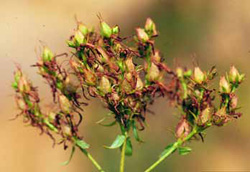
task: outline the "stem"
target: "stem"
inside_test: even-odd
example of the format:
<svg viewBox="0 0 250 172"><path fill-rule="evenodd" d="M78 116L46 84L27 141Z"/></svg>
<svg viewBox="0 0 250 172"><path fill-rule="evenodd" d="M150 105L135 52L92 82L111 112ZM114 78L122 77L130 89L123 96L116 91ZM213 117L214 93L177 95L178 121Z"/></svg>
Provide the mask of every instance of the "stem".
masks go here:
<svg viewBox="0 0 250 172"><path fill-rule="evenodd" d="M103 172L104 172L104 171L94 158L92 156L86 149L83 149L77 145L79 148L87 157L97 169L98 171Z"/></svg>
<svg viewBox="0 0 250 172"><path fill-rule="evenodd" d="M170 155L181 145L186 141L193 137L197 132L196 128L194 128L191 133L190 132L188 136L183 139L178 139L168 151L162 156L153 164L147 169L146 168L145 172L149 172L153 170L156 167L164 160Z"/></svg>
<svg viewBox="0 0 250 172"><path fill-rule="evenodd" d="M121 153L120 168L120 172L124 172L125 160L126 145L127 143L127 132L125 132L125 140L122 147Z"/></svg>

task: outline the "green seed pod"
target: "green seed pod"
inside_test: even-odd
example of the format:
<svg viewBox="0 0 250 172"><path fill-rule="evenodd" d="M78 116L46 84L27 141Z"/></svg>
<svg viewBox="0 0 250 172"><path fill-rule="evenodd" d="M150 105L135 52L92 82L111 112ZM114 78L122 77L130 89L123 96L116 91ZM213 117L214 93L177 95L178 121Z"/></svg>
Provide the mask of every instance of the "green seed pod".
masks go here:
<svg viewBox="0 0 250 172"><path fill-rule="evenodd" d="M205 75L201 70L199 67L195 67L194 70L194 81L199 84L201 84L205 79Z"/></svg>
<svg viewBox="0 0 250 172"><path fill-rule="evenodd" d="M54 56L52 52L48 47L44 47L43 53L42 54L42 58L43 62L49 62L53 60L54 58Z"/></svg>
<svg viewBox="0 0 250 172"><path fill-rule="evenodd" d="M89 31L88 32L88 28L83 24L81 22L78 26L78 30L85 36L87 35Z"/></svg>
<svg viewBox="0 0 250 172"><path fill-rule="evenodd" d="M111 86L110 82L106 76L103 76L101 79L100 83L99 88L100 89L102 93L106 94L111 92Z"/></svg>
<svg viewBox="0 0 250 172"><path fill-rule="evenodd" d="M183 69L179 67L176 69L176 73L178 77L178 78L182 78L183 76Z"/></svg>
<svg viewBox="0 0 250 172"><path fill-rule="evenodd" d="M220 78L219 87L220 92L223 93L230 93L231 91L231 87L229 83L226 79L224 75L223 77Z"/></svg>
<svg viewBox="0 0 250 172"><path fill-rule="evenodd" d="M144 29L140 28L136 28L136 31L138 40L143 42L144 43L148 41L149 40L149 36L148 35L145 31Z"/></svg>
<svg viewBox="0 0 250 172"><path fill-rule="evenodd" d="M110 38L112 34L112 30L110 26L105 22L101 22L101 29L100 27L101 30L100 31L102 36L108 38Z"/></svg>
<svg viewBox="0 0 250 172"><path fill-rule="evenodd" d="M116 35L119 34L120 29L118 28L120 27L116 26L112 28L112 34Z"/></svg>
<svg viewBox="0 0 250 172"><path fill-rule="evenodd" d="M74 37L75 41L75 43L78 47L79 46L82 44L86 43L86 39L85 38L81 31L77 30L75 33Z"/></svg>

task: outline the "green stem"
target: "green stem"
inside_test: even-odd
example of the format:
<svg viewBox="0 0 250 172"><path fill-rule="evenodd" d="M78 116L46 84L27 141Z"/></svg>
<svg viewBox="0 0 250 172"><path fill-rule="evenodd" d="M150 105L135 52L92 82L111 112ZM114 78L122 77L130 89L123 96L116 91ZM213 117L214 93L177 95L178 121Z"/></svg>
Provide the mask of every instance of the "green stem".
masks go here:
<svg viewBox="0 0 250 172"><path fill-rule="evenodd" d="M164 160L170 155L180 146L186 141L192 138L197 132L196 128L194 128L191 133L190 132L188 136L187 134L187 137L180 139L177 140L169 150L168 148L168 151L162 156L153 164L147 169L146 168L145 172L149 172L153 170L156 167Z"/></svg>
<svg viewBox="0 0 250 172"><path fill-rule="evenodd" d="M120 172L124 172L125 162L125 154L126 150L127 138L127 132L125 132L125 140L123 144L121 152L120 167Z"/></svg>
<svg viewBox="0 0 250 172"><path fill-rule="evenodd" d="M94 158L92 156L86 149L83 149L77 145L79 148L86 156L92 163L96 168L98 171L103 172L104 172L104 171Z"/></svg>

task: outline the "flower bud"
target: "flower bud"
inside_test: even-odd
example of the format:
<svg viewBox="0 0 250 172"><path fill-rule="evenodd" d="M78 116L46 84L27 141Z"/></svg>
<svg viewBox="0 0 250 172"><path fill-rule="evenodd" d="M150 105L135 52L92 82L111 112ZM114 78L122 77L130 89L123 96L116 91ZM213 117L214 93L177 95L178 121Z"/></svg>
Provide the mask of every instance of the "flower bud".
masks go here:
<svg viewBox="0 0 250 172"><path fill-rule="evenodd" d="M204 74L199 67L195 67L194 70L194 81L199 84L201 84L205 79L205 75Z"/></svg>
<svg viewBox="0 0 250 172"><path fill-rule="evenodd" d="M160 52L157 50L156 49L155 53L152 58L154 61L159 63L161 60Z"/></svg>
<svg viewBox="0 0 250 172"><path fill-rule="evenodd" d="M106 76L102 76L99 87L101 91L105 94L112 92L111 91L111 86L110 82Z"/></svg>
<svg viewBox="0 0 250 172"><path fill-rule="evenodd" d="M148 35L144 30L145 29L140 28L136 28L137 36L139 40L145 43L146 42L149 40L149 36Z"/></svg>
<svg viewBox="0 0 250 172"><path fill-rule="evenodd" d="M129 83L127 79L125 79L122 81L122 85L121 86L123 91L128 94L132 91L132 87L130 83Z"/></svg>
<svg viewBox="0 0 250 172"><path fill-rule="evenodd" d="M48 115L49 122L54 122L56 118L56 113L52 112L51 111Z"/></svg>
<svg viewBox="0 0 250 172"><path fill-rule="evenodd" d="M230 93L231 92L231 88L230 85L226 79L224 75L223 77L221 77L219 84L219 88L221 93Z"/></svg>
<svg viewBox="0 0 250 172"><path fill-rule="evenodd" d="M110 38L112 34L112 30L110 26L105 22L101 22L101 29L100 27L101 30L100 31L102 36L108 38Z"/></svg>
<svg viewBox="0 0 250 172"><path fill-rule="evenodd" d="M81 33L78 29L75 33L74 37L76 45L79 46L84 43L86 43L86 41L84 35L82 33L82 31Z"/></svg>
<svg viewBox="0 0 250 172"><path fill-rule="evenodd" d="M211 111L210 107L208 107L202 111L199 115L197 119L197 124L200 125L204 125L205 124L210 120L211 116Z"/></svg>
<svg viewBox="0 0 250 172"><path fill-rule="evenodd" d="M60 107L62 111L63 112L67 114L69 114L72 110L72 106L70 102L67 98L67 97L61 94L60 96L59 94L59 99Z"/></svg>
<svg viewBox="0 0 250 172"><path fill-rule="evenodd" d="M241 83L242 82L244 78L244 74L240 75L238 71L235 67L236 66L231 66L228 78L229 78L229 82L234 83Z"/></svg>
<svg viewBox="0 0 250 172"><path fill-rule="evenodd" d="M48 62L53 60L54 56L52 52L49 48L45 47L42 54L42 58L43 62Z"/></svg>
<svg viewBox="0 0 250 172"><path fill-rule="evenodd" d="M147 18L145 25L145 30L149 33L151 34L149 35L157 35L156 27L154 22L153 22L151 18Z"/></svg>
<svg viewBox="0 0 250 172"><path fill-rule="evenodd" d="M185 138L190 132L191 131L191 127L187 120L184 118L182 118L180 122L177 124L176 131L175 133L177 138L181 138L181 137Z"/></svg>
<svg viewBox="0 0 250 172"><path fill-rule="evenodd" d="M149 81L155 81L159 79L160 73L160 72L157 66L153 63L152 62L148 73L148 77Z"/></svg>
<svg viewBox="0 0 250 172"><path fill-rule="evenodd" d="M132 57L128 57L125 61L126 66L128 71L131 72L133 72L135 70L135 66L132 60Z"/></svg>
<svg viewBox="0 0 250 172"><path fill-rule="evenodd" d="M80 23L78 26L78 29L84 36L87 35L88 31L88 29L84 24Z"/></svg>

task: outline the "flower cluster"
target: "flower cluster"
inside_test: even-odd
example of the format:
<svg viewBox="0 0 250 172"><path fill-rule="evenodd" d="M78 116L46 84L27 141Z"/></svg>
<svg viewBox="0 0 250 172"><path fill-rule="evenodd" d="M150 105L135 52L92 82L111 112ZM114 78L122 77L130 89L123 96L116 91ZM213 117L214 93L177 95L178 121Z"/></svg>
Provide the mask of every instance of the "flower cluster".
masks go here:
<svg viewBox="0 0 250 172"><path fill-rule="evenodd" d="M176 128L176 137L179 139L186 138L195 128L202 138L202 131L213 125L221 126L235 118L241 117L241 114L237 112L237 98L235 91L244 79L244 75L239 73L233 65L226 76L221 77L219 84L219 92L212 88L211 82L215 77L217 73L214 67L210 70L206 72L197 67L190 69L179 67L172 69L168 67L158 49L155 48L155 43L154 38L158 36L155 24L149 17L143 28L136 28L136 34L129 37L121 37L120 33L120 29L117 25L112 27L103 21L100 21L100 32L96 31L79 22L74 33L67 42L68 46L72 48L72 55L69 59L70 69L63 69L57 60L60 56L68 54L55 55L47 48L45 48L39 60L34 66L38 67L39 73L47 82L52 90L54 102L59 104L59 109L57 113L51 112L47 115L43 114L40 109L37 91L25 77L19 68L15 74L15 80L13 86L17 93L16 99L19 108L26 119L31 122L31 125L39 128L44 131L52 137L51 131L60 134L64 143L67 140L71 141L82 139L78 134L78 127L82 119L81 111L83 110L81 105L88 105L80 99L88 100L89 96L101 99L113 115L114 119L112 125L118 123L121 128L122 134L128 133L132 130L137 141L141 141L138 136L138 130L143 130L146 119L146 113L149 112L148 105L153 103L156 97L166 97L173 106L181 108L181 116ZM71 83L71 74L77 81L76 85ZM216 97L220 98L220 104L216 105L215 101ZM78 114L79 122L74 122Z"/></svg>

